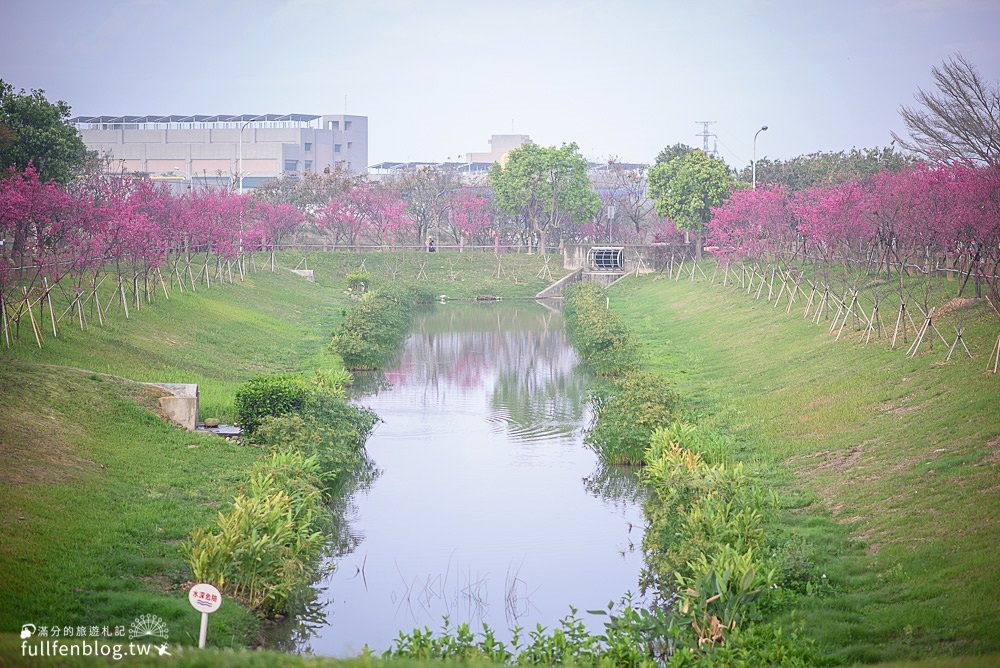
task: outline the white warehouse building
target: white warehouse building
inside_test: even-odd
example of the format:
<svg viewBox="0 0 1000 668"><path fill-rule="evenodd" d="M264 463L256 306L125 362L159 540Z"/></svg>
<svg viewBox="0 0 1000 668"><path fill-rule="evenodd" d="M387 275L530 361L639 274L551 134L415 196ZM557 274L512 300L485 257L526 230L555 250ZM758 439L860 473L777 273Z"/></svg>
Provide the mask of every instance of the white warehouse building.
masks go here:
<svg viewBox="0 0 1000 668"><path fill-rule="evenodd" d="M87 148L109 159L111 169L142 173L151 179L171 181L194 187L237 186L242 171L242 186L248 189L282 176L297 177L306 172L322 172L340 167L354 174L366 173L368 158L368 117L352 115L260 114L256 115L78 116L69 120L80 133Z"/></svg>

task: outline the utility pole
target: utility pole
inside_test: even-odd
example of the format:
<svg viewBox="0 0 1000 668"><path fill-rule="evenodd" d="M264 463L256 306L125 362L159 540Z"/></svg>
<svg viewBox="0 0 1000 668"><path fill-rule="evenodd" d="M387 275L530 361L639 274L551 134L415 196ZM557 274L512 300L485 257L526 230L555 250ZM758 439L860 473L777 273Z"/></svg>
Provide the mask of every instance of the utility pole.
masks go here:
<svg viewBox="0 0 1000 668"><path fill-rule="evenodd" d="M702 133L696 133L695 136L699 136L703 138L703 151L708 155L712 155L715 153L709 151L709 138L717 136L713 133L709 133L709 125L716 123L718 121L695 121L703 125L703 129Z"/></svg>

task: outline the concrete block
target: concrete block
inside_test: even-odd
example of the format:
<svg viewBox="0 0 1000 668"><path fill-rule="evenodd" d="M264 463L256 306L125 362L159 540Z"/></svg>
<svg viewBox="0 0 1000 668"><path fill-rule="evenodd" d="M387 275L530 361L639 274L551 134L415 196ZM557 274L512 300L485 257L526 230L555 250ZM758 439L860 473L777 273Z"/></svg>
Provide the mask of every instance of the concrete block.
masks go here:
<svg viewBox="0 0 1000 668"><path fill-rule="evenodd" d="M199 410L198 384L179 384L147 383L147 384L164 390L170 393L170 396L160 397L159 403L164 412L171 421L189 431L193 431L196 429Z"/></svg>

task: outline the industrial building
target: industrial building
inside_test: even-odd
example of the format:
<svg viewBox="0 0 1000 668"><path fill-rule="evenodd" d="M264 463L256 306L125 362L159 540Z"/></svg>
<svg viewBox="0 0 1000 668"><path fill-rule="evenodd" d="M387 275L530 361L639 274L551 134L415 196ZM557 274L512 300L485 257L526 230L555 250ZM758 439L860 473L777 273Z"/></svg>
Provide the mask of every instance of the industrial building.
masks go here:
<svg viewBox="0 0 1000 668"><path fill-rule="evenodd" d="M355 115L245 114L241 115L97 116L78 116L69 120L80 133L87 148L107 158L112 169L143 174L153 180L171 181L189 187L252 188L282 176L295 177L307 172L319 172L340 167L354 174L366 174L368 158L368 117Z"/></svg>

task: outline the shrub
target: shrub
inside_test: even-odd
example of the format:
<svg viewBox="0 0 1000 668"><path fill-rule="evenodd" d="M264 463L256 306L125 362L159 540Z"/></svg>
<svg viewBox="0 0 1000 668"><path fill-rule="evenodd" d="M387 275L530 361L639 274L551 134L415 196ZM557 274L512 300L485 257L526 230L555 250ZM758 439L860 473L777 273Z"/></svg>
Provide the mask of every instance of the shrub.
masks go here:
<svg viewBox="0 0 1000 668"><path fill-rule="evenodd" d="M278 416L302 410L309 395L309 388L301 377L290 374L279 374L253 378L238 389L235 398L235 408L236 422L242 429L245 437L252 440L263 419L269 416Z"/></svg>
<svg viewBox="0 0 1000 668"><path fill-rule="evenodd" d="M237 496L229 510L219 513L216 528L210 531L197 528L183 548L196 580L210 583L254 608L270 615L287 613L290 601L297 591L311 583L325 540L324 529L328 528L329 513L325 509L322 493L319 488L319 466L315 460L300 453L281 452L259 460L252 469L243 493Z"/></svg>
<svg viewBox="0 0 1000 668"><path fill-rule="evenodd" d="M697 635L699 647L721 643L752 611L752 603L757 596L768 589L774 583L774 571L763 569L752 548L741 551L732 546L723 544L710 556L703 554L688 564L684 572L675 573L678 597L678 611L690 620L691 627Z"/></svg>
<svg viewBox="0 0 1000 668"><path fill-rule="evenodd" d="M676 395L662 378L650 372L632 370L616 380L609 392L595 397L595 424L586 437L586 443L595 449L605 462L617 464L642 464L653 433L656 429L673 421L679 411L679 403Z"/></svg>
<svg viewBox="0 0 1000 668"><path fill-rule="evenodd" d="M563 311L571 341L585 362L600 375L611 378L618 377L636 369L639 361L638 345L618 316L607 309L607 292L596 283L582 282L572 285L566 292L565 305Z"/></svg>
<svg viewBox="0 0 1000 668"><path fill-rule="evenodd" d="M366 271L354 271L347 274L346 278L349 290L353 292L365 293L369 290L371 275Z"/></svg>
<svg viewBox="0 0 1000 668"><path fill-rule="evenodd" d="M318 392L311 396L303 413L266 418L258 429L256 443L271 451L291 449L312 457L318 464L322 488L332 495L364 459L363 446L377 421L375 414L370 410L352 405L332 392Z"/></svg>
<svg viewBox="0 0 1000 668"><path fill-rule="evenodd" d="M395 353L409 326L412 303L404 302L400 296L376 291L365 293L348 313L333 333L331 346L341 357L348 369L374 369L384 365Z"/></svg>

